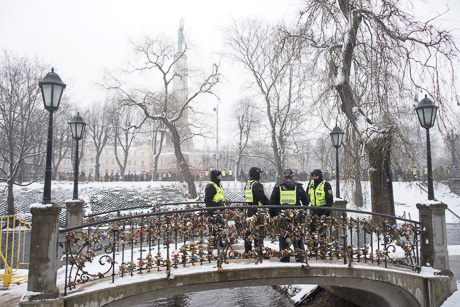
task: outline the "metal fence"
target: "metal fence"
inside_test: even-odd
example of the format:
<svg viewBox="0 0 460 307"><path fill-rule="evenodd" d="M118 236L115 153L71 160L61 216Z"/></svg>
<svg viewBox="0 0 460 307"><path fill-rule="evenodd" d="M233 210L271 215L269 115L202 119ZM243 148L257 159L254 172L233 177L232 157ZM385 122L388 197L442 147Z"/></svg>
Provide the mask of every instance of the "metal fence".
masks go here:
<svg viewBox="0 0 460 307"><path fill-rule="evenodd" d="M272 261L282 257L291 257L308 270L310 261L335 262L343 263L350 266L354 263L362 263L401 267L416 271L420 270L419 244L420 228L418 222L397 217L354 210L330 208L341 213L339 217L319 216L313 214L316 207L288 206L243 206L237 203L228 203L212 213L200 203L190 203L158 204L149 208L149 213L133 214L104 220L104 215L88 217L82 226L61 230L65 234L65 238L60 244L64 251L66 262L66 275L65 294L82 283L101 278L111 277L113 281L116 277L157 272L171 276L171 271L181 266L193 266L215 263L219 271L230 261L243 262L254 262ZM270 242L277 241L282 236L290 246L283 250L271 247ZM245 239L258 242L252 251L245 253L241 246ZM248 219L245 211L249 208L256 208L259 212L254 216ZM278 216L272 217L267 213L270 208L277 208L282 211ZM176 210L172 210L173 206L178 206Z"/></svg>
<svg viewBox="0 0 460 307"><path fill-rule="evenodd" d="M29 253L26 249L26 242L29 242L26 237L30 232L32 226L27 222L21 221L21 217L17 215L11 215L9 216L0 216L0 229L1 233L0 240L0 268L4 269L4 273L0 275L0 279L2 282L4 287L9 287L12 282L18 284L27 281L28 275L19 275L19 268L27 268L28 262L28 257Z"/></svg>

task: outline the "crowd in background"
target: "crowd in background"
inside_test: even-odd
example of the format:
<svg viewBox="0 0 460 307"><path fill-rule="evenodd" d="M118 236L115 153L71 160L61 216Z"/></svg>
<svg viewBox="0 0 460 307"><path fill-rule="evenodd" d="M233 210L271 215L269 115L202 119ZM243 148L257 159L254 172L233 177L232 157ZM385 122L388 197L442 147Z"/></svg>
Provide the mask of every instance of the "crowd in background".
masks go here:
<svg viewBox="0 0 460 307"><path fill-rule="evenodd" d="M142 172L141 174L131 173L126 174L122 177L118 173L101 175L98 181L103 182L130 181L184 181L185 179L182 170L164 171L156 174L152 177L152 172ZM426 181L428 174L427 168L423 169L413 167L404 171L400 169L393 171L392 178L394 182L401 181ZM433 170L433 179L436 181L442 181L454 177L458 177L460 173L457 168L448 167L444 168L441 166ZM222 181L234 181L235 179L242 182L248 181L248 170L241 170L237 175L232 169L226 170L222 170ZM276 170L272 169L266 169L260 175L260 182L276 182ZM204 170L194 171L193 174L195 181L210 181L210 169ZM310 181L309 172L302 170L293 170L297 181ZM326 180L333 180L337 177L335 170L329 171L325 170L322 177ZM79 181L97 181L92 174L87 176L83 171L79 176ZM73 180L73 175L60 174L59 180ZM366 181L370 180L368 171L363 171L361 175L361 180ZM342 173L340 173L341 181L347 177Z"/></svg>

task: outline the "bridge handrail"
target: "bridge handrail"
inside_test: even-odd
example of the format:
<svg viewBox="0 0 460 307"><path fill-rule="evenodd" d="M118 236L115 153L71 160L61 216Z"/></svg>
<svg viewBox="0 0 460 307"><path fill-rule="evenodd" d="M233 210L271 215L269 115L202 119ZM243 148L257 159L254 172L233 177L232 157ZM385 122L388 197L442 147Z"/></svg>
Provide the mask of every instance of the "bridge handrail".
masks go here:
<svg viewBox="0 0 460 307"><path fill-rule="evenodd" d="M185 208L176 210L160 211L125 216L91 222L86 224L59 230L67 236L60 246L65 247L66 261L66 289L73 289L78 283L87 281L93 278L102 278L112 270L112 281L117 274L123 275L129 273L147 271L166 265L168 277L172 266L200 263L217 260L217 269L222 270L222 263L227 263L226 259L241 258L253 258L262 263L265 256L282 258L288 255L308 265L308 259L337 260L343 259L344 264L351 264L354 258L358 261L384 263L386 268L388 262L408 267L417 272L420 268L418 237L422 230L419 222L390 215L342 208L327 208L333 211L343 212L342 216L321 217L310 214L314 211L325 207L283 205L279 206L233 206L227 201L226 206ZM258 243L253 252L245 256L240 252L234 251L231 245L241 239L248 240L247 235L258 242L279 237L289 238L300 245L277 250ZM101 266L104 261L109 264L107 272L92 274L84 269L84 262L100 256ZM267 213L268 209L285 209L276 218L269 217ZM248 220L244 211L252 208L260 211ZM348 217L347 212L361 214L370 216L365 218ZM131 260L124 261L124 249L131 250ZM140 257L133 258L133 249L139 244ZM395 251L398 245L404 255L389 255ZM171 255L170 246L173 242L176 250ZM193 214L197 212L213 212L213 214ZM118 257L122 257L121 264L116 265ZM218 257L213 256L213 243ZM395 221L403 221L403 225L396 225ZM155 245L159 250L155 257ZM182 240L183 247L177 248ZM160 252L160 244L165 250ZM115 253L121 249L120 256ZM99 251L103 251L103 255L98 255ZM195 242L197 238L200 246ZM118 273L114 273L117 266Z"/></svg>
<svg viewBox="0 0 460 307"><path fill-rule="evenodd" d="M283 205L269 205L267 206L251 205L245 206L232 206L212 207L192 208L188 208L179 210L163 211L118 217L94 222L74 227L64 229L60 229L60 233L76 230L108 223L112 222L116 222L124 220L154 216L181 213L215 210L250 209L248 208L261 209L288 209L311 210L316 210L325 209L327 207L305 206ZM352 209L328 207L327 208L329 210L362 214L381 217L389 219L393 219L417 225L421 225L422 224L418 221L407 219L391 215L367 211L363 211ZM175 205L184 204L190 204L190 202L186 203L171 203ZM193 202L199 204L204 204L204 202ZM237 202L241 204L245 202ZM165 206L170 204L164 204Z"/></svg>
<svg viewBox="0 0 460 307"><path fill-rule="evenodd" d="M117 212L133 210L138 209L142 209L153 208L156 206L170 206L196 204L204 204L204 202L202 201L189 201L187 202L182 202L164 203L158 202L153 205L146 205L133 207L116 209L102 212L100 212L93 214L86 215L85 217L90 218L96 216L113 213ZM247 202L231 202L234 203L239 203L243 204Z"/></svg>

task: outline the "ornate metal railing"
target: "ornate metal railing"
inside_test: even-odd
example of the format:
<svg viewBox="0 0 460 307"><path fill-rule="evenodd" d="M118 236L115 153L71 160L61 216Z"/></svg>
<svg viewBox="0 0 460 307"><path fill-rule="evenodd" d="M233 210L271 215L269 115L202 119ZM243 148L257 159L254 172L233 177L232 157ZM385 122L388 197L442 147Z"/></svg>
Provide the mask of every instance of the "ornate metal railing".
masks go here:
<svg viewBox="0 0 460 307"><path fill-rule="evenodd" d="M415 221L376 213L334 208L330 209L340 213L338 217L320 217L309 213L314 211L316 207L288 206L235 206L229 203L212 214L200 204L191 205L182 203L186 207L180 210L164 211L164 206L158 205L151 208L152 212L103 220L95 215L87 220L85 225L61 230L65 235L65 240L59 243L64 249L66 264L65 294L82 283L100 278L111 277L113 282L114 277L162 271L169 279L172 270L182 266L194 266L215 262L219 271L223 270L223 265L239 259L246 259L259 262L273 258L292 256L305 268L309 269L309 262L314 260L327 261L342 261L350 266L354 263L374 263L388 267L389 264L406 267L414 271L420 271L419 246L420 225ZM301 242L301 244L284 250L275 249L270 242L277 241L279 236L286 237L287 242ZM237 247L246 238L261 243L248 253ZM267 211L271 208L283 209L277 217L270 217ZM249 208L258 208L257 214L248 219L245 210Z"/></svg>

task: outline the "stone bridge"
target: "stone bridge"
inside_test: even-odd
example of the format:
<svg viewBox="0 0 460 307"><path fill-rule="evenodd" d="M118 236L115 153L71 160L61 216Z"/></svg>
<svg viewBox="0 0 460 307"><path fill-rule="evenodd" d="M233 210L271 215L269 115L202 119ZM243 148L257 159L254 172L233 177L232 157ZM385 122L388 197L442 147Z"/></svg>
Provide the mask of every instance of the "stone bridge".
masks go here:
<svg viewBox="0 0 460 307"><path fill-rule="evenodd" d="M65 251L67 258L64 296L60 291L56 278L58 268L57 255L60 207L56 205L34 206L31 210L33 218L32 231L31 246L36 252L31 254L29 276L28 293L21 302L20 306L124 306L184 293L224 288L266 285L317 284L344 298L362 306L439 306L456 288L456 282L449 268L445 226L445 204L419 204L420 222L398 219L403 222L401 228L389 223L388 216L377 224L372 224L369 219L352 219L343 214L338 218L329 218L319 221L294 206L284 206L298 212L293 215L288 214L272 220L263 215L248 223L245 219L244 208L230 207L217 214L222 221L213 225L214 217L196 213L205 210L201 208L152 213L119 218L82 225L81 204L68 203L67 229L60 231L66 233ZM216 227L215 233L209 228L208 237L212 232L216 237L241 239L241 232L251 226L253 234L265 240L270 232L280 235L283 228L298 225L290 230L294 238L302 238L308 249L288 252L301 258L301 263L281 263L275 259L287 250L272 253L271 260L263 260L261 251L255 263L246 258L230 258L227 241L222 250L218 246L216 257L210 242L208 247L183 243L186 247L182 254L172 255L173 243L189 235L189 241L203 236L203 225ZM89 274L82 262L87 261L96 262L97 256L92 247L100 246L99 251L106 251L97 261L104 258L109 269L103 273ZM329 234L328 243L319 248L321 242L313 240L318 235L308 230L313 222ZM389 251L391 246L396 246L405 251L404 259L392 259ZM364 238L364 244L353 246L352 237ZM137 246L140 256L133 254L133 246ZM354 213L351 210L336 208L340 212ZM337 260L343 259L343 264L333 263L333 257ZM432 274L424 274L424 269L431 270ZM130 245L130 250L126 254L124 248ZM127 254L131 254L131 260L124 258ZM374 261L383 266L376 268ZM377 215L373 213L360 212L364 214ZM217 259L217 266L211 263ZM367 234L359 236L360 231ZM161 255L160 246L164 247Z"/></svg>
<svg viewBox="0 0 460 307"><path fill-rule="evenodd" d="M319 264L312 265L308 270L299 265L293 264L289 265L278 263L267 263L246 267L227 268L220 272L209 266L209 270L194 273L189 270L176 272L172 278L153 278L147 279L136 276L127 278L119 282L111 283L107 281L98 283L97 287L90 287L58 299L56 303L62 306L131 306L152 300L182 294L216 289L270 285L305 284L317 284L342 297L360 306L388 307L393 306L439 306L456 289L456 281L452 278L441 276L424 276L417 273L371 267L359 266L352 267L331 265L323 266ZM30 304L22 302L22 307Z"/></svg>

